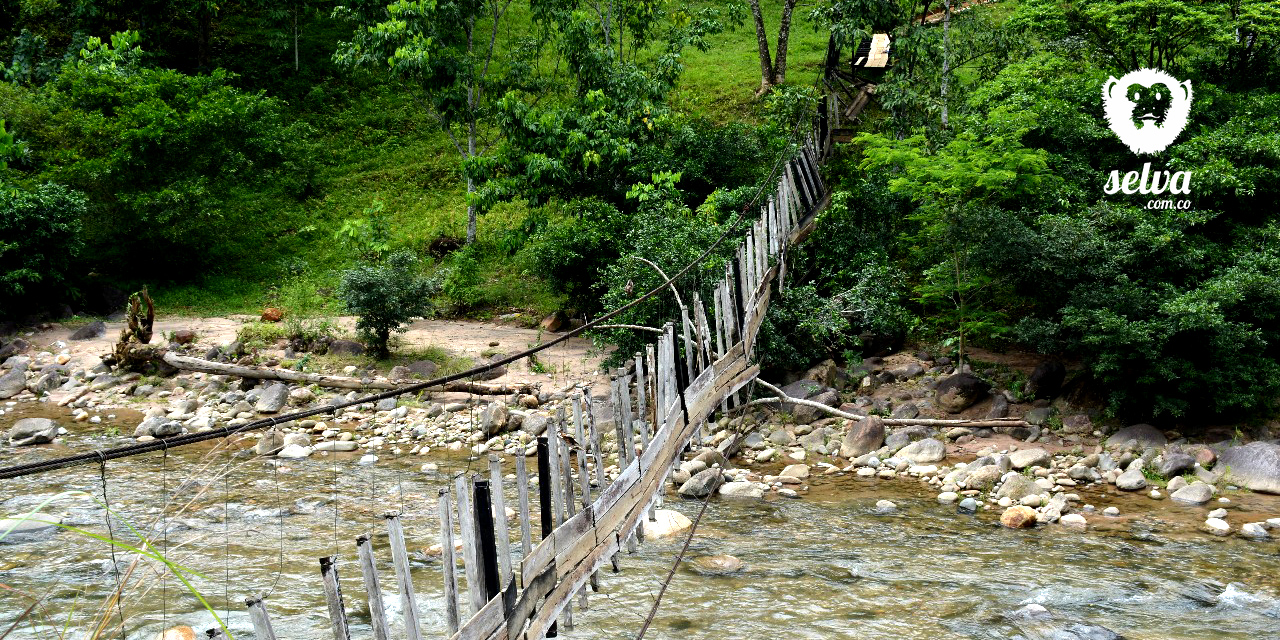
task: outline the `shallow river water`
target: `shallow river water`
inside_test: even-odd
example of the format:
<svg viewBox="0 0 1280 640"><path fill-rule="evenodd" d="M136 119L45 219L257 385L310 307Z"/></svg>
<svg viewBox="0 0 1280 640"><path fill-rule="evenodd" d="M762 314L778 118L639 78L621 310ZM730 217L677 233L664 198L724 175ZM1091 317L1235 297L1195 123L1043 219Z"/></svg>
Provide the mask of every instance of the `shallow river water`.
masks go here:
<svg viewBox="0 0 1280 640"><path fill-rule="evenodd" d="M1196 530L1205 508L1150 510L1146 496L1086 495L1099 508L1114 504L1125 514L1116 519L1089 516L1095 531L1082 535L1054 525L1019 532L1001 528L995 510L966 516L936 502L933 492L913 481L819 478L804 500L712 501L687 555L731 554L744 561L743 571L730 575L701 575L685 565L675 574L647 638L1051 638L1053 629L1071 622L1101 625L1131 639L1280 638L1280 542L1210 537ZM316 559L336 552L355 638L372 638L354 547L355 536L372 530L388 604L398 610L382 513L397 508L403 515L426 638L444 636L441 560L419 553L439 541L435 497L452 472L468 468L463 457L431 457L442 469L434 475L417 470L426 459L385 456L375 466L360 466L352 455L318 456L277 466L209 445L108 463L105 487L112 510L111 533L128 544L137 544L127 525L149 532L171 560L201 573L192 583L228 622L235 638L251 638L242 598L262 592L281 640L331 639ZM0 634L37 598L44 599L8 638L55 638L65 623L69 638L87 638L116 582L108 545L78 532L58 531L38 540L0 542ZM603 571L588 612L574 611L575 627L565 638L634 638L684 540L679 538L644 542L637 554L621 556L622 574ZM105 613L110 622L126 619L126 640L151 640L163 628L183 623L201 630L215 626L213 619L178 581L145 562L128 573L133 554L119 547L115 555L125 583L123 602ZM0 517L28 511L61 491L80 490L102 499L101 468L93 465L0 483ZM104 510L87 497L72 494L44 509L93 534L108 535ZM1273 498L1240 494L1230 506L1232 524L1278 516ZM1054 626L1027 626L1006 616L1027 603L1040 603L1056 614ZM32 448L0 451L5 464L66 452ZM120 445L125 439L80 435L74 438L79 449ZM666 503L694 518L701 503L676 500ZM899 505L893 513L877 513L874 502L887 497ZM508 483L508 505L515 506L515 492Z"/></svg>

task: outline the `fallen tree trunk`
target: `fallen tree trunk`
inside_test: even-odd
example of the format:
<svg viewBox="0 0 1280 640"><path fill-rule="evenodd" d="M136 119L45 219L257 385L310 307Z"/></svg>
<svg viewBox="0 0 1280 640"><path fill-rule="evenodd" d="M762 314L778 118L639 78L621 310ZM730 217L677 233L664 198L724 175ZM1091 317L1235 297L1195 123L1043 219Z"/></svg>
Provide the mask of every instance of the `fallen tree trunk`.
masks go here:
<svg viewBox="0 0 1280 640"><path fill-rule="evenodd" d="M212 374L231 375L244 378L275 380L315 385L329 388L394 390L404 386L388 380L365 379L298 372L285 369L266 368L214 362L167 352L163 356L163 361L178 369ZM528 384L484 384L465 381L453 381L440 386L430 387L427 391L442 391L471 393L479 395L503 395L533 393L532 386Z"/></svg>
<svg viewBox="0 0 1280 640"><path fill-rule="evenodd" d="M909 425L948 427L958 426L980 428L988 428L1013 426L1028 427L1028 423L1019 418L973 419L940 419L918 418L905 419L883 418L884 425L898 426ZM780 389L762 380L757 380L761 385L779 397L773 398L762 398L751 401L748 405L767 404L784 404L789 403L816 408L831 415L853 420L865 420L864 416L853 414L810 400L789 397Z"/></svg>

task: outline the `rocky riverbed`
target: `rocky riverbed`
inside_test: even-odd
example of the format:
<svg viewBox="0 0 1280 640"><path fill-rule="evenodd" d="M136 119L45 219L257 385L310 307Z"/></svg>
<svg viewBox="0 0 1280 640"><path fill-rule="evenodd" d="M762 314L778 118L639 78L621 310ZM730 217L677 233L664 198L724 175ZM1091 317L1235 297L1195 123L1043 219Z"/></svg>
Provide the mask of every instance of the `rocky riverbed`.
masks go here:
<svg viewBox="0 0 1280 640"><path fill-rule="evenodd" d="M855 496L858 511L897 518L949 519L948 529L988 532L995 526L1036 545L1065 536L1135 539L1178 537L1208 559L1216 553L1209 540L1232 540L1255 553L1274 556L1280 536L1280 458L1275 441L1201 443L1148 425L1113 425L1051 393L1036 401L1037 390L992 388L928 354L899 354L845 371L825 362L785 388L787 394L833 408L850 418L833 417L810 405L763 407L715 422L670 477L669 499L714 497L726 514L755 513L759 508L793 510L787 503L844 504ZM493 397L454 393L392 399L333 411L322 419L305 420L174 455L173 469L113 463L114 500L124 479L152 501L139 512L163 519L172 496L184 490L210 500L222 475L201 455L218 446L230 446L234 465L254 465L236 491L223 487L221 516L215 501L160 531L210 537L216 524L235 522L257 528L298 516L330 518L333 535L371 521L391 502L429 519L435 490L449 472L476 466L486 455L529 456L535 440L557 416L573 416L575 400L587 406L604 435L606 477L618 473L607 384L584 346L578 345L557 376L510 370L495 381L530 385L528 392ZM213 428L358 399L357 392L195 373L159 378L113 372L96 360L96 350L58 330L25 336L26 346L6 356L0 371L0 425L8 431L2 454L8 464ZM708 553L690 567L712 579L752 571L753 563L731 554ZM1037 638L1035 629L1075 624L1034 609L1017 613L1011 607L1006 626ZM910 424L910 420L1008 418L1023 417L1024 423L979 427ZM356 362L329 373L387 380L412 379L412 371L379 371ZM90 526L104 519L84 504L69 511L49 509L48 519ZM0 516L13 515L38 505L37 493L4 499ZM11 541L41 540L54 533L50 526L30 522ZM63 473L65 488L94 488L95 473ZM288 555L312 563L324 544L292 547ZM294 540L324 525L282 526ZM225 341L187 346L197 353L233 347ZM676 533L689 522L669 513L662 524ZM243 551L222 553L249 562L254 545L241 543ZM275 494L283 484L285 495L304 494L288 506ZM507 327L506 341L535 340ZM0 571L22 571L21 554ZM267 361L285 356L267 349L258 358ZM481 352L479 334L468 347Z"/></svg>

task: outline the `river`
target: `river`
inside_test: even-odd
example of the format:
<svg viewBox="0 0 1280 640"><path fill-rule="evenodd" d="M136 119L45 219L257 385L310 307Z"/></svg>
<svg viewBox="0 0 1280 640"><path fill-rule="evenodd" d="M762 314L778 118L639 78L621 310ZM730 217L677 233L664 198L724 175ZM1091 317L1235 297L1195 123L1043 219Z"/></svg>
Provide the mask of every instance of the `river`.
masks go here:
<svg viewBox="0 0 1280 640"><path fill-rule="evenodd" d="M1057 616L1054 625L1073 621L1101 625L1131 639L1280 638L1280 543L1208 536L1196 530L1205 508L1147 508L1145 495L1089 495L1097 506L1120 505L1122 518L1089 517L1095 530L1083 535L1055 525L1020 532L1001 528L995 510L966 515L936 501L934 491L907 480L880 481L843 476L817 479L803 500L711 501L688 555L732 554L745 563L741 572L706 576L686 565L676 572L647 638L966 638L1053 637L1040 626L1019 623L1007 614L1030 602L1044 605ZM355 455L336 454L276 464L212 445L109 462L104 487L114 514L110 532L135 545L126 525L156 532L152 541L174 561L202 574L191 583L225 617L235 638L252 638L242 604L246 595L263 592L281 640L331 639L316 559L336 552L355 638L372 638L353 546L357 534L372 531L393 620L400 620L381 513L402 510L426 637L443 637L441 561L419 552L438 542L436 495L451 473L469 468L462 454L383 458L374 465L359 465ZM82 534L60 530L31 541L0 543L0 633L30 604L27 594L44 600L8 638L56 638L65 623L69 638L86 638L115 582L109 545ZM682 537L646 541L635 555L622 555L622 574L601 571L601 589L564 638L629 638L640 628L683 541ZM126 620L126 640L151 640L164 628L183 623L203 631L215 621L178 580L147 563L127 575L124 602L104 615ZM0 483L0 517L20 513L61 492L78 490L103 499L101 468L93 465ZM97 535L107 535L104 509L86 496L63 496L44 510ZM1240 494L1231 505L1236 523L1274 515L1275 498ZM73 424L78 448L117 446L126 440ZM66 452L46 447L0 451L6 464ZM676 500L666 504L694 518L701 503ZM133 554L118 547L115 564L126 572ZM899 508L883 513L874 506L878 499L893 500ZM440 464L438 474L419 471L427 460ZM137 416L120 414L120 428L137 423ZM508 484L508 505L515 505L515 490Z"/></svg>

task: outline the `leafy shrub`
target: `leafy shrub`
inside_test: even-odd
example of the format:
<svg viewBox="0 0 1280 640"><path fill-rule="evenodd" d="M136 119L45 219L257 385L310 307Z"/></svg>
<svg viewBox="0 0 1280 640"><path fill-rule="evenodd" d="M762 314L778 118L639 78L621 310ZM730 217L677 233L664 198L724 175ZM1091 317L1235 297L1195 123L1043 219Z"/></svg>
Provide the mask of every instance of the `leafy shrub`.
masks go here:
<svg viewBox="0 0 1280 640"><path fill-rule="evenodd" d="M771 303L761 327L758 339L758 351L761 355L762 366L782 370L802 370L814 362L829 356L842 354L845 350L856 349L860 344L850 330L849 322L843 317L838 301L819 295L814 284L787 287Z"/></svg>
<svg viewBox="0 0 1280 640"><path fill-rule="evenodd" d="M431 299L440 287L436 281L421 274L417 257L403 249L389 254L382 263L363 264L343 272L337 295L349 311L358 315L357 331L378 358L389 356L388 343L392 332L404 332L403 325L414 318L430 315L433 309Z"/></svg>
<svg viewBox="0 0 1280 640"><path fill-rule="evenodd" d="M60 185L46 184L30 190L0 185L0 310L18 314L26 305L61 301L68 292L70 275L69 266L78 255L83 246L80 236L80 221L87 211L84 195Z"/></svg>
<svg viewBox="0 0 1280 640"><path fill-rule="evenodd" d="M552 220L545 229L531 240L525 251L534 271L549 282L554 293L567 294L567 305L586 313L594 313L599 310L601 302L599 285L606 267L617 260L630 225L630 219L614 206L594 197L571 201L565 208L565 215Z"/></svg>
<svg viewBox="0 0 1280 640"><path fill-rule="evenodd" d="M450 254L440 289L441 296L458 312L471 308L480 302L483 296L480 286L483 281L480 271L480 265L477 259L475 245L470 245Z"/></svg>

